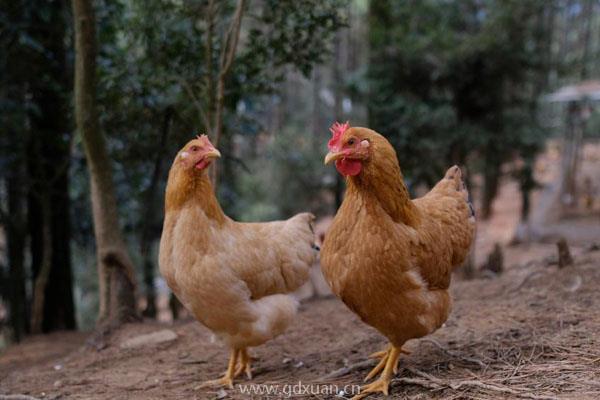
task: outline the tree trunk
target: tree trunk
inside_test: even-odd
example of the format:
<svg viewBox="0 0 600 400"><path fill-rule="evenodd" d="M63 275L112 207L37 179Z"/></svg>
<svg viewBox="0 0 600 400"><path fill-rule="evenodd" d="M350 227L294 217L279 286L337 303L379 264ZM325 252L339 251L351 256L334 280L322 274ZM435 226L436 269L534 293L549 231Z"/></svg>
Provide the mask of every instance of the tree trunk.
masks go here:
<svg viewBox="0 0 600 400"><path fill-rule="evenodd" d="M324 136L324 130L321 121L322 105L320 99L320 91L322 83L321 71L320 66L315 66L313 70L312 87L312 95L311 126L312 134L311 138L312 142L312 149L318 154L322 149L322 144Z"/></svg>
<svg viewBox="0 0 600 400"><path fill-rule="evenodd" d="M556 242L558 254L558 265L559 269L569 266L573 265L574 261L572 256L567 242L565 238L563 236Z"/></svg>
<svg viewBox="0 0 600 400"><path fill-rule="evenodd" d="M583 8L583 17L585 22L584 25L584 31L581 44L582 50L581 62L580 79L583 81L587 79L589 75L588 66L589 62L590 48L590 40L592 25L592 20L595 16L593 13L593 9L595 1L593 0L585 0Z"/></svg>
<svg viewBox="0 0 600 400"><path fill-rule="evenodd" d="M213 41L215 22L214 24L215 14L214 0L208 0L206 15L207 24L205 49L206 67L206 79L207 105L205 113L206 114L205 125L206 134L210 137L213 136L211 124L213 120L213 116L215 111L215 98L213 64L214 63L213 56Z"/></svg>
<svg viewBox="0 0 600 400"><path fill-rule="evenodd" d="M146 308L143 313L143 317L156 318L157 311L156 304L156 293L154 285L154 280L155 276L154 271L155 264L151 252L152 243L156 238L154 227L157 225L156 216L160 214L158 204L158 193L159 181L162 175L165 152L162 150L166 148L173 112L172 108L168 108L165 112L162 126L161 135L155 151L154 169L149 186L145 194L145 203L144 212L141 218L141 229L140 250L144 271L144 282L146 294Z"/></svg>
<svg viewBox="0 0 600 400"><path fill-rule="evenodd" d="M71 239L70 210L71 203L69 195L69 171L70 143L60 143L57 155L61 163L67 163L52 181L52 187L50 191L50 223L51 229L52 265L46 290L46 299L44 309L43 328L44 332L59 330L76 330L75 309L73 295L73 282L70 244Z"/></svg>
<svg viewBox="0 0 600 400"><path fill-rule="evenodd" d="M568 112L566 134L563 143L561 171L561 194L560 199L563 212L572 207L576 204L577 192L577 176L580 162L583 133L585 122L583 116L584 112L580 104L573 102L569 104Z"/></svg>
<svg viewBox="0 0 600 400"><path fill-rule="evenodd" d="M482 203L482 219L486 220L492 216L492 207L493 201L496 197L499 185L500 177L500 164L494 161L487 159L484 174L484 183Z"/></svg>
<svg viewBox="0 0 600 400"><path fill-rule="evenodd" d="M28 223L30 238L32 281L33 287L44 288L44 293L34 292L34 301L41 315L32 316L42 326L34 326L34 330L46 332L57 330L76 329L73 289L70 242L70 203L68 182L70 149L69 142L65 142L60 134L61 130L56 127L63 124L63 114L57 112L54 104L49 104L50 98L44 101L37 103L41 112L39 118L32 118L32 127L39 135L31 140L29 145L28 170L30 185L28 200ZM56 166L56 169L48 169L49 165ZM39 276L43 269L45 277ZM43 303L38 303L39 299L43 299Z"/></svg>
<svg viewBox="0 0 600 400"><path fill-rule="evenodd" d="M67 94L71 89L72 69L68 66L65 39L67 35L67 3L62 1L51 3L37 0L30 6L28 34L43 47L45 51L29 54L31 69L25 77L27 93L33 106L27 112L27 130L33 133L22 139L27 145L29 195L28 199L32 281L33 288L44 289L32 298L37 308L32 316L36 323L35 330L44 332L63 329L75 329L75 322L70 250L70 221L69 176L71 133ZM45 276L38 276L43 269Z"/></svg>
<svg viewBox="0 0 600 400"><path fill-rule="evenodd" d="M230 24L224 38L221 49L220 66L218 73L215 99L214 102L214 119L212 132L213 134L213 143L215 147L218 147L223 131L223 126L225 99L225 87L226 79L232 66L237 50L245 4L245 0L238 0L235 11ZM218 173L217 164L213 163L211 167L211 177L215 190L218 183ZM206 62L213 62L210 59Z"/></svg>
<svg viewBox="0 0 600 400"><path fill-rule="evenodd" d="M536 182L534 176L533 166L535 162L535 158L533 156L525 159L525 163L520 172L520 189L522 198L521 213L521 223L527 223L530 214L531 204L530 197L531 199L531 192L536 188Z"/></svg>
<svg viewBox="0 0 600 400"><path fill-rule="evenodd" d="M100 298L99 323L118 324L138 318L135 301L135 277L132 264L123 239L119 223L116 200L112 177L112 169L106 146L105 139L100 130L96 106L96 40L94 11L90 0L72 0L75 35L75 111L77 128L81 136L90 173L91 187L91 197L98 268Z"/></svg>
<svg viewBox="0 0 600 400"><path fill-rule="evenodd" d="M7 247L9 271L8 279L9 283L7 288L10 311L10 324L13 332L13 336L16 341L20 341L23 337L25 333L29 331L29 320L27 306L28 303L25 285L26 281L24 261L24 256L26 232L24 228L25 224L25 211L23 206L25 195L23 191L23 170L22 166L13 166L12 173L7 180L8 214L10 220L4 222L7 228Z"/></svg>
<svg viewBox="0 0 600 400"><path fill-rule="evenodd" d="M9 322L12 332L12 339L19 342L29 330L29 303L26 289L27 283L27 275L25 269L25 252L27 240L27 227L26 204L27 200L26 151L25 143L29 130L26 113L28 69L23 69L23 63L7 62L2 66L2 75L0 79L0 97L4 100L20 106L9 111L5 107L0 115L0 137L2 137L3 156L10 155L3 164L0 175L3 179L6 199L6 209L0 206L0 224L6 236L6 260L8 264L7 275L1 275L7 278L0 283L3 297L7 300ZM4 28L2 35L3 60L17 60L24 59L26 55L25 46L6 46L12 41L16 44L20 35L20 29L11 31ZM29 10L26 4L4 1L2 10L3 18L15 25L24 25Z"/></svg>
<svg viewBox="0 0 600 400"><path fill-rule="evenodd" d="M31 332L35 334L43 333L42 332L46 293L46 289L48 284L52 263L52 244L51 221L51 206L49 197L47 196L41 199L42 209L42 221L41 227L42 243L42 257L41 264L33 285L33 299L31 315Z"/></svg>
<svg viewBox="0 0 600 400"><path fill-rule="evenodd" d="M342 109L343 92L342 79L343 81L342 72L340 65L344 61L340 62L340 59L342 51L340 42L342 38L341 34L338 30L335 37L333 62L332 67L333 95L334 93L334 116L336 121L344 122L343 107ZM335 173L334 200L335 198L335 210L339 209L343 201L344 191L344 181L340 174Z"/></svg>

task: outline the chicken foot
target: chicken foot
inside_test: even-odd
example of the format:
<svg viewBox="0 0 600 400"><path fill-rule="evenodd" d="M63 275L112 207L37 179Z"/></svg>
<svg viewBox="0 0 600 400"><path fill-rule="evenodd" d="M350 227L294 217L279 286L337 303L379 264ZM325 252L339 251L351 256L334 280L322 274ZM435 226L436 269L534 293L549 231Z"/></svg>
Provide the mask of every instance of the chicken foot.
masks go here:
<svg viewBox="0 0 600 400"><path fill-rule="evenodd" d="M211 380L204 382L200 385L200 388L220 386L225 386L233 390L233 379L237 377L244 372L249 379L252 379L251 363L255 359L248 354L247 348L242 348L240 349L232 349L230 358L227 370L222 378Z"/></svg>
<svg viewBox="0 0 600 400"><path fill-rule="evenodd" d="M235 373L240 350L238 349L232 349L230 358L227 370L222 378L211 380L204 382L200 385L200 388L220 386L225 386L231 389L234 389L233 383L233 379L236 375Z"/></svg>
<svg viewBox="0 0 600 400"><path fill-rule="evenodd" d="M367 376L364 381L366 381L370 379L382 370L380 377L375 381L362 387L360 393L352 398L352 400L358 400L363 398L372 393L380 392L387 396L390 382L392 378L397 371L397 366L400 354L404 352L401 347L397 347L390 345L388 349L383 351L372 354L371 357L381 357L380 361Z"/></svg>
<svg viewBox="0 0 600 400"><path fill-rule="evenodd" d="M393 346L389 345L387 349L373 353L368 358L381 358L380 362L371 370L369 374L365 377L364 382L371 380L372 378L383 370L386 364ZM393 368L393 373L397 375L398 369L398 362L396 361ZM406 350L400 348L400 353L409 354L410 352Z"/></svg>

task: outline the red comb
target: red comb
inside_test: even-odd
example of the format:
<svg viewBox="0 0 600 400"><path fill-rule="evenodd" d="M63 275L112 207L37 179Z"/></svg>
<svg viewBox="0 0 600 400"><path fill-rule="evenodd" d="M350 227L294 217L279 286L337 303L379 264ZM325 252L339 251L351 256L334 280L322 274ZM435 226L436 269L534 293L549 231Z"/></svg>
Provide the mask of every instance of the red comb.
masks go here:
<svg viewBox="0 0 600 400"><path fill-rule="evenodd" d="M335 122L330 128L330 132L332 133L332 138L329 140L328 145L329 149L338 145L342 135L350 126L348 121L344 123Z"/></svg>
<svg viewBox="0 0 600 400"><path fill-rule="evenodd" d="M203 135L198 135L197 134L196 139L201 141L204 145L209 145L212 147L214 147L210 141L210 140L206 134L201 134Z"/></svg>

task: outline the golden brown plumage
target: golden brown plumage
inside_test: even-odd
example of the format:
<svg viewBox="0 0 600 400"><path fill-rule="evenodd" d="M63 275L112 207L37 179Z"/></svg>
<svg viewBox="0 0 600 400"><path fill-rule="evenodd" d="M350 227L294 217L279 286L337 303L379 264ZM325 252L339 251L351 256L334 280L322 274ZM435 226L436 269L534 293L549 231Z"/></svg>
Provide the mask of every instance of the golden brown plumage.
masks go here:
<svg viewBox="0 0 600 400"><path fill-rule="evenodd" d="M188 143L177 155L170 171L166 192L165 217L159 255L160 270L172 290L191 313L225 342L232 350L228 371L223 378L209 383L232 386L233 378L245 371L250 376L250 358L246 349L261 344L282 333L292 320L297 308L296 300L287 295L302 285L308 278L309 271L315 257L314 240L311 224L314 217L308 213L299 214L288 220L263 223L237 223L224 214L215 196L206 170L212 159L220 155L204 135Z"/></svg>
<svg viewBox="0 0 600 400"><path fill-rule="evenodd" d="M387 393L389 381L396 367L402 346L407 340L422 337L435 331L445 322L450 312L451 302L448 292L452 269L462 263L467 255L473 238L475 220L468 199L468 194L462 182L460 169L456 166L449 169L444 178L424 197L411 200L403 180L395 151L384 137L369 129L337 125L333 130L334 137L329 144L330 151L325 162L336 161L337 170L347 177L347 191L343 202L326 237L321 253L321 262L324 274L334 293L366 323L374 327L390 340L389 349L376 355L383 359L368 376L367 380L383 370L381 378L363 389L363 395L377 391Z"/></svg>

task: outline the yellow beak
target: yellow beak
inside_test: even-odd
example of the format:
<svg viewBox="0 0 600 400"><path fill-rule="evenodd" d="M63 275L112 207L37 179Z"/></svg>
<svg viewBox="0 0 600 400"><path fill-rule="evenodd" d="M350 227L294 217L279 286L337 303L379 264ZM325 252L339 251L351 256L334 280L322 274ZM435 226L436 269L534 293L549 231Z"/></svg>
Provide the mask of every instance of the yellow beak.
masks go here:
<svg viewBox="0 0 600 400"><path fill-rule="evenodd" d="M210 159L220 158L221 157L221 153L216 149L213 149L211 150L205 154L205 158Z"/></svg>
<svg viewBox="0 0 600 400"><path fill-rule="evenodd" d="M324 163L325 165L330 164L330 163L343 157L345 155L341 152L329 152L326 156L324 160Z"/></svg>

